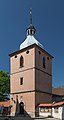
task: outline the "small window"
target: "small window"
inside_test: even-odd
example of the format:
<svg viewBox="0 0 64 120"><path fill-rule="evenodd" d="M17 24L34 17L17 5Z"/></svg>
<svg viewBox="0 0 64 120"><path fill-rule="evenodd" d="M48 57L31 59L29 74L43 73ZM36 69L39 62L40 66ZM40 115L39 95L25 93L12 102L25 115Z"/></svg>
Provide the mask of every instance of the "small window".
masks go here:
<svg viewBox="0 0 64 120"><path fill-rule="evenodd" d="M28 31L28 36L29 34L29 29Z"/></svg>
<svg viewBox="0 0 64 120"><path fill-rule="evenodd" d="M32 30L31 28L30 33L32 36Z"/></svg>
<svg viewBox="0 0 64 120"><path fill-rule="evenodd" d="M26 54L30 53L28 52L30 51L26 51Z"/></svg>
<svg viewBox="0 0 64 120"><path fill-rule="evenodd" d="M20 78L20 85L23 85L23 78L24 77Z"/></svg>
<svg viewBox="0 0 64 120"><path fill-rule="evenodd" d="M40 107L40 112L44 112L45 111L44 107Z"/></svg>
<svg viewBox="0 0 64 120"><path fill-rule="evenodd" d="M39 54L41 54L40 50L39 52L38 50Z"/></svg>
<svg viewBox="0 0 64 120"><path fill-rule="evenodd" d="M55 113L58 113L58 107L55 107L54 109Z"/></svg>
<svg viewBox="0 0 64 120"><path fill-rule="evenodd" d="M16 58L17 58L17 55L13 56Z"/></svg>
<svg viewBox="0 0 64 120"><path fill-rule="evenodd" d="M43 57L43 68L45 68L45 57Z"/></svg>
<svg viewBox="0 0 64 120"><path fill-rule="evenodd" d="M23 67L24 61L23 56L21 56L20 59L20 67Z"/></svg>
<svg viewBox="0 0 64 120"><path fill-rule="evenodd" d="M47 57L47 60L49 60L49 57Z"/></svg>

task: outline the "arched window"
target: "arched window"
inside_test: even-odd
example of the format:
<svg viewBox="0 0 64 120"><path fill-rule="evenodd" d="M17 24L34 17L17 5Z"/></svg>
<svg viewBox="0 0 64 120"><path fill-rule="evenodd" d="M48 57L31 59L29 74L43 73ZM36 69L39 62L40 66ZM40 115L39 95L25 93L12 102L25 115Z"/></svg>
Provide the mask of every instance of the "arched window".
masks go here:
<svg viewBox="0 0 64 120"><path fill-rule="evenodd" d="M43 68L47 67L45 65L45 57L43 57Z"/></svg>
<svg viewBox="0 0 64 120"><path fill-rule="evenodd" d="M24 59L22 55L20 58L20 67L23 67L24 63Z"/></svg>

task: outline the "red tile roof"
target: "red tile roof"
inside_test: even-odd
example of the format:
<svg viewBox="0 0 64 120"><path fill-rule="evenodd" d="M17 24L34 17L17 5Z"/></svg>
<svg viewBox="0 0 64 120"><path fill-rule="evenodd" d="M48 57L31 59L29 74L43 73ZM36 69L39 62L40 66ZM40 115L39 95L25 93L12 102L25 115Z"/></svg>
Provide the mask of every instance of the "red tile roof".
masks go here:
<svg viewBox="0 0 64 120"><path fill-rule="evenodd" d="M41 104L38 106L43 107L51 107L52 105L52 103L48 104L49 103L45 104Z"/></svg>
<svg viewBox="0 0 64 120"><path fill-rule="evenodd" d="M62 106L64 103L64 102L58 102L54 104L51 105L54 106Z"/></svg>
<svg viewBox="0 0 64 120"><path fill-rule="evenodd" d="M60 106L64 105L64 102L59 102L55 103L51 103L47 104L49 103L44 104L40 104L39 107L54 107L52 106L56 107L54 106Z"/></svg>
<svg viewBox="0 0 64 120"><path fill-rule="evenodd" d="M2 106L2 105L6 107L10 106L10 101L6 101L8 102L0 102L0 106Z"/></svg>

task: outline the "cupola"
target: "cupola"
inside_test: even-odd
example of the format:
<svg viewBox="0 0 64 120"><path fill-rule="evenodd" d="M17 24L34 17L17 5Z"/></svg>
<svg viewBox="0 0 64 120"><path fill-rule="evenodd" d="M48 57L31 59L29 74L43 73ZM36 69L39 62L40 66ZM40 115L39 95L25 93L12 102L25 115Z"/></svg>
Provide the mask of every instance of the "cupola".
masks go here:
<svg viewBox="0 0 64 120"><path fill-rule="evenodd" d="M20 48L21 49L25 48L31 45L36 44L42 48L43 48L43 45L36 40L34 36L35 36L36 29L35 28L32 23L32 10L30 10L30 23L27 29L26 28L27 33L27 37L23 43L21 43Z"/></svg>

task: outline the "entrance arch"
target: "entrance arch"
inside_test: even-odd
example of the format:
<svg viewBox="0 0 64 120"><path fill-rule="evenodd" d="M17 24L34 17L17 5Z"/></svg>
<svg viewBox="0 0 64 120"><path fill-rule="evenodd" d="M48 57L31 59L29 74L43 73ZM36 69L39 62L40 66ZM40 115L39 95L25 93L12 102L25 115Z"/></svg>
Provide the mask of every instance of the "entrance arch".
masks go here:
<svg viewBox="0 0 64 120"><path fill-rule="evenodd" d="M20 110L20 114L24 114L24 103L22 102L20 102L19 106Z"/></svg>

